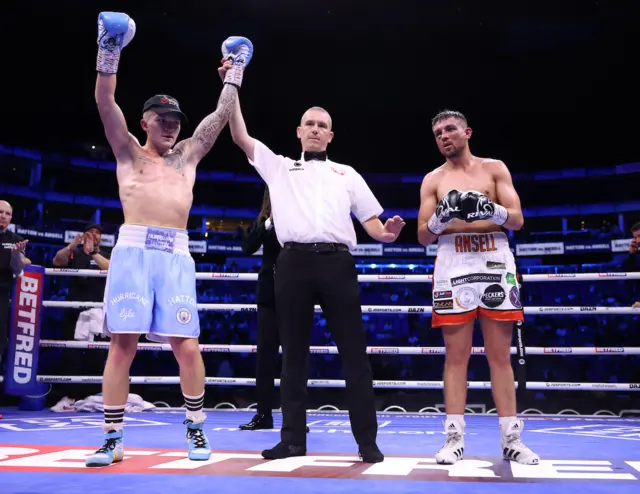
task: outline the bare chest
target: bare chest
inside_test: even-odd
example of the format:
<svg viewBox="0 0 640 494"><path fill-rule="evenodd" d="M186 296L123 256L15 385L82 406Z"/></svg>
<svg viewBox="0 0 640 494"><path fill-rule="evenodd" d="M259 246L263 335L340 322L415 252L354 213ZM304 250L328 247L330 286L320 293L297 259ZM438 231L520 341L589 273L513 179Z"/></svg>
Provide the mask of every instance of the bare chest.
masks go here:
<svg viewBox="0 0 640 494"><path fill-rule="evenodd" d="M454 189L461 192L473 190L481 193L495 201L496 189L494 177L480 166L471 170L445 170L437 188L438 201L450 191Z"/></svg>
<svg viewBox="0 0 640 494"><path fill-rule="evenodd" d="M178 188L193 185L192 171L187 167L182 153L175 152L163 157L156 157L152 158L143 154L136 156L131 167L123 168L122 172L119 177L121 181L121 185L132 187L140 187L151 184L165 188Z"/></svg>

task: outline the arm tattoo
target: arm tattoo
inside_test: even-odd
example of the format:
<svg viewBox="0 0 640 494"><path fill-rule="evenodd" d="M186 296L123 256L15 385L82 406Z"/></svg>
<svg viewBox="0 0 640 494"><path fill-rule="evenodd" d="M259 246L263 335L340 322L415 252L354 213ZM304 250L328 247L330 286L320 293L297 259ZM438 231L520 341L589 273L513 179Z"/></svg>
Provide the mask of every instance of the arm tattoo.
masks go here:
<svg viewBox="0 0 640 494"><path fill-rule="evenodd" d="M232 111L238 92L238 88L230 84L225 84L221 93L216 111L208 116L198 125L193 136L194 141L203 148L204 154L208 153L211 149L220 133L226 124Z"/></svg>

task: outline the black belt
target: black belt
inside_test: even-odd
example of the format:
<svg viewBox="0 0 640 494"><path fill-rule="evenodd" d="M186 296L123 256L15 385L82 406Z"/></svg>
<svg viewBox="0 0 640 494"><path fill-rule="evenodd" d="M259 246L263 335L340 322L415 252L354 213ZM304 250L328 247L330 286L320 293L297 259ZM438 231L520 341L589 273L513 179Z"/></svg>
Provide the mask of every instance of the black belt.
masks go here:
<svg viewBox="0 0 640 494"><path fill-rule="evenodd" d="M289 250L294 250L316 252L348 252L349 250L348 246L344 244L340 243L307 243L289 242L284 243L284 249Z"/></svg>

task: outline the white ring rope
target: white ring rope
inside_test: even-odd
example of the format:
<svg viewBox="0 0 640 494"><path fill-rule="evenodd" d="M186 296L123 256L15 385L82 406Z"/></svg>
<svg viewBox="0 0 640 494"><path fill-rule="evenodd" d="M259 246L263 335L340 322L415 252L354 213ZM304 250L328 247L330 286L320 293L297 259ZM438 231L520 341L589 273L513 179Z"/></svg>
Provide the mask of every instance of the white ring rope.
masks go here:
<svg viewBox="0 0 640 494"><path fill-rule="evenodd" d="M531 347L527 349L527 355L640 355L640 347ZM631 383L526 382L527 390L640 391L640 385ZM523 275L523 282L572 281L640 280L640 273L620 273L576 273ZM640 314L640 310L627 307L608 307L576 306L572 307L524 307L524 314L570 314L583 315L606 314L611 315ZM432 283L432 275L378 274L376 275L358 275L358 282L383 283L407 282L412 283ZM368 354L416 355L444 355L445 349L441 347L367 347ZM374 388L409 389L443 389L443 381L394 381L373 381ZM431 314L432 306L376 306L362 306L362 313ZM109 349L109 343L97 342L41 340L40 347L97 349ZM37 380L41 383L102 383L102 376L70 376L38 375ZM258 273L202 273L195 273L198 280L257 281ZM44 273L53 276L106 277L107 271L47 268ZM200 345L201 351L225 353L255 353L257 347L253 345ZM256 304L197 304L198 310L213 311L236 311L257 312ZM181 379L177 376L131 376L129 384L179 384ZM255 386L255 378L228 378L206 377L206 385L241 386ZM102 302L42 301L43 307L58 308L76 308L103 307ZM345 388L345 380L331 380L313 379L308 381L308 387L331 388ZM161 351L171 351L170 344L139 343L138 350ZM337 354L337 347L310 347L310 353ZM468 382L468 389L491 390L491 382ZM477 355L484 354L484 347L474 347L472 353ZM315 313L322 312L321 307L315 306ZM280 379L275 379L275 385L280 386ZM511 347L511 354L516 354L516 349Z"/></svg>
<svg viewBox="0 0 640 494"><path fill-rule="evenodd" d="M526 347L526 355L532 355L640 355L640 347ZM412 355L445 355L445 347L397 347L381 346L379 347L367 347L367 354ZM55 348L109 350L109 342L93 342L68 340L64 341L58 340L40 340L40 347ZM257 353L257 345L238 345L200 344L200 350L204 353ZM138 351L172 351L170 344L150 343L138 343ZM337 346L310 346L310 354L339 354ZM484 347L472 347L472 355L485 355ZM511 347L511 355L517 354L517 348Z"/></svg>
<svg viewBox="0 0 640 494"><path fill-rule="evenodd" d="M526 386L528 390L618 391L640 391L640 385L628 383L585 383L563 382L527 382ZM391 381L373 380L374 388L405 389L443 389L443 381L411 381L395 380ZM41 383L66 383L70 384L85 383L102 383L102 376L70 376L38 375L37 380ZM171 384L175 385L180 383L180 376L132 376L129 380L130 384ZM238 378L206 377L204 382L208 385L235 386L255 386L255 378ZM309 379L308 387L327 388L345 388L345 380ZM486 390L491 390L491 382L469 381L467 389ZM280 386L280 379L275 379L275 385ZM514 386L518 386L517 381Z"/></svg>
<svg viewBox="0 0 640 494"><path fill-rule="evenodd" d="M626 279L631 280L640 280L640 272L614 272L610 273L575 273L543 274L526 274L522 276L524 282L571 281L597 281ZM358 282L379 283L405 282L414 283L432 283L432 275L390 274L372 274L370 275L358 275ZM197 280L253 281L257 281L258 273L229 273L199 272L195 274ZM46 275L57 276L107 277L107 270L71 269L63 268L45 268Z"/></svg>
<svg viewBox="0 0 640 494"><path fill-rule="evenodd" d="M551 306L524 307L524 314L568 314L585 315L602 314L615 315L640 314L640 308L624 307L610 307L576 306L567 307ZM366 305L361 306L363 314L371 314L375 313L382 314L431 314L432 306ZM197 309L203 311L213 311L220 312L224 311L257 312L257 304L215 304L201 303L197 305ZM43 307L54 308L102 308L104 302L49 301L42 301ZM321 306L315 306L315 313L322 313Z"/></svg>

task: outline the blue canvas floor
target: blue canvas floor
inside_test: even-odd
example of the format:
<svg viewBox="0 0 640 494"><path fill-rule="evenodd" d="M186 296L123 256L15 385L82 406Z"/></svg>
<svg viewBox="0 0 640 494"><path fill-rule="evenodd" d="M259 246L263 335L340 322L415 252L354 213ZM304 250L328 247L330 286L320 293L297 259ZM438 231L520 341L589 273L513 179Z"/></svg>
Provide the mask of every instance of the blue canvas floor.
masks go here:
<svg viewBox="0 0 640 494"><path fill-rule="evenodd" d="M276 429L265 431L239 431L238 425L249 421L254 413L245 411L209 411L205 429L215 453L208 462L190 462L186 457L184 412L154 412L130 414L125 419L125 461L103 469L86 469L82 458L102 445L101 413L79 413L27 412L14 409L0 409L4 416L0 423L0 493L5 494L48 494L54 491L78 491L87 494L104 492L139 493L144 489L156 493L174 492L179 488L190 494L197 493L277 492L283 491L351 493L354 489L375 493L422 493L435 487L438 493L474 492L495 494L507 486L519 493L533 493L534 489L544 488L546 494L566 494L567 484L577 484L584 494L611 492L612 487L620 494L636 492L640 489L640 419L557 417L527 417L523 437L526 444L542 457L539 466L524 466L501 460L498 422L495 416L466 416L465 459L452 466L437 465L433 457L443 444L442 415L380 413L378 444L386 458L384 462L376 465L364 464L357 458L357 446L351 434L347 414L331 412L308 413L309 434L306 457L273 461L262 460L259 452L279 442L280 414L275 415Z"/></svg>

